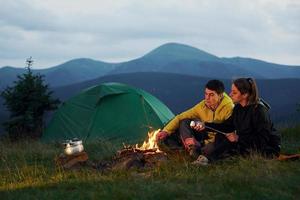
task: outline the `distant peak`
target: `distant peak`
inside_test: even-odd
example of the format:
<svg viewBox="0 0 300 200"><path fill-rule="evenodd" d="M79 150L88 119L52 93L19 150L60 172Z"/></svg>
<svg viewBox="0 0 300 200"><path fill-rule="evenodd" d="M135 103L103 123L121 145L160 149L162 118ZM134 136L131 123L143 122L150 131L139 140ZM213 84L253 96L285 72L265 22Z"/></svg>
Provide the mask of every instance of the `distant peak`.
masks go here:
<svg viewBox="0 0 300 200"><path fill-rule="evenodd" d="M167 43L160 46L156 48L144 56L145 57L149 58L150 57L155 57L160 56L158 57L171 56L175 58L177 58L175 57L182 58L183 57L188 59L205 60L214 60L218 59L218 57L214 55L208 53L197 48L184 44L172 42L173 43Z"/></svg>
<svg viewBox="0 0 300 200"><path fill-rule="evenodd" d="M0 68L2 70L21 70L25 69L25 67L21 67L23 68L19 67L8 66L4 66Z"/></svg>
<svg viewBox="0 0 300 200"><path fill-rule="evenodd" d="M157 48L164 47L184 47L195 48L186 44L173 42L169 42L169 43L162 44L162 45Z"/></svg>
<svg viewBox="0 0 300 200"><path fill-rule="evenodd" d="M0 68L5 69L15 68L16 67L8 66L4 66Z"/></svg>
<svg viewBox="0 0 300 200"><path fill-rule="evenodd" d="M56 66L53 67L59 67L63 65L76 65L91 64L111 64L106 62L105 62L92 59L88 58L74 58L76 59L72 59Z"/></svg>
<svg viewBox="0 0 300 200"><path fill-rule="evenodd" d="M187 50L194 50L203 51L201 50L196 48L188 45L179 43L172 42L170 43L166 43L160 46L153 50L153 51L157 50L166 49L172 49Z"/></svg>
<svg viewBox="0 0 300 200"><path fill-rule="evenodd" d="M95 61L89 58L74 58L76 59L72 59L64 63L80 62L84 62Z"/></svg>

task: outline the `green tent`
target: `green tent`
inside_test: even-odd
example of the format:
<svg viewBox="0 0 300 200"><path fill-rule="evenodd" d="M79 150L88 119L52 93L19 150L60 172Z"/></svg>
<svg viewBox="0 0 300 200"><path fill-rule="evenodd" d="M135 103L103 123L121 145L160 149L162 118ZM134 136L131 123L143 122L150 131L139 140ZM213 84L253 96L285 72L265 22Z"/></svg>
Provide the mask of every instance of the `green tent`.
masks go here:
<svg viewBox="0 0 300 200"><path fill-rule="evenodd" d="M107 139L120 139L124 141L129 141L142 139L146 137L149 130L161 128L171 119L175 116L166 105L150 94L142 90L118 83L106 83L83 90L82 92L63 103L61 107L57 110L45 131L42 138L43 141L60 141L68 139L77 138L84 140L92 140L96 138Z"/></svg>

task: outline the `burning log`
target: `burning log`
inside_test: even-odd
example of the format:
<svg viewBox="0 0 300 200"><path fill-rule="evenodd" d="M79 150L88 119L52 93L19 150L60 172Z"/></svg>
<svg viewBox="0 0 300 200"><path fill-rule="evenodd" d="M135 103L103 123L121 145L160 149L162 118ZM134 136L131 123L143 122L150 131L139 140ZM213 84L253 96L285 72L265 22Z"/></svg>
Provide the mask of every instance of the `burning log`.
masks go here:
<svg viewBox="0 0 300 200"><path fill-rule="evenodd" d="M102 171L113 170L128 170L134 168L138 169L151 168L157 166L161 165L160 164L168 159L167 156L168 155L163 152L159 152L158 153L156 149L151 149L143 150L133 147L129 148L124 148L118 151L116 155L113 157L111 161L104 161L100 162L97 166L97 170L98 169Z"/></svg>
<svg viewBox="0 0 300 200"><path fill-rule="evenodd" d="M145 141L141 147L137 146L128 146L124 145L123 149L119 150L115 156L113 157L111 161L102 161L97 165L97 169L102 171L113 170L128 170L134 168L141 169L148 168L152 168L159 165L168 159L167 154L159 150L159 148L156 142L156 136L159 130L149 133L148 134L148 141Z"/></svg>

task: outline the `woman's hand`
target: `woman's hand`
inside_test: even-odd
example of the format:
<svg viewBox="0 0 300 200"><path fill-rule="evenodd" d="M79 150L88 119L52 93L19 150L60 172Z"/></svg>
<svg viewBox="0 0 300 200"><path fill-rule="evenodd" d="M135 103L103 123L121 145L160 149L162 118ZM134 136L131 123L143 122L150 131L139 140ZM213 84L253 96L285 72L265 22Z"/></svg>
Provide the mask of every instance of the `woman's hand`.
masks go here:
<svg viewBox="0 0 300 200"><path fill-rule="evenodd" d="M239 137L236 133L237 132L231 132L233 133L228 133L226 136L229 141L232 142L237 142Z"/></svg>

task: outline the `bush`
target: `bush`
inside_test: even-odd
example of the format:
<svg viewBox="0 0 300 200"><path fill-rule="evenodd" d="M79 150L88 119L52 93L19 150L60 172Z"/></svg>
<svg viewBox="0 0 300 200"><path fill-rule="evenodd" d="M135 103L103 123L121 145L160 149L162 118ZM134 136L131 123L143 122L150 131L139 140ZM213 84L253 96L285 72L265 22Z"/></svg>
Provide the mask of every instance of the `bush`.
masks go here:
<svg viewBox="0 0 300 200"><path fill-rule="evenodd" d="M14 83L14 87L7 87L1 94L5 101L4 105L5 105L10 112L10 116L9 121L4 123L4 127L12 140L17 140L21 138L27 137L34 138L38 138L42 135L42 131L44 124L44 115L46 111L54 110L60 102L58 99L53 99L51 96L53 92L49 90L49 86L46 84L44 84L43 76L39 74L33 74L30 68L33 62L30 57L27 61L27 72L21 75L18 75L17 79Z"/></svg>

